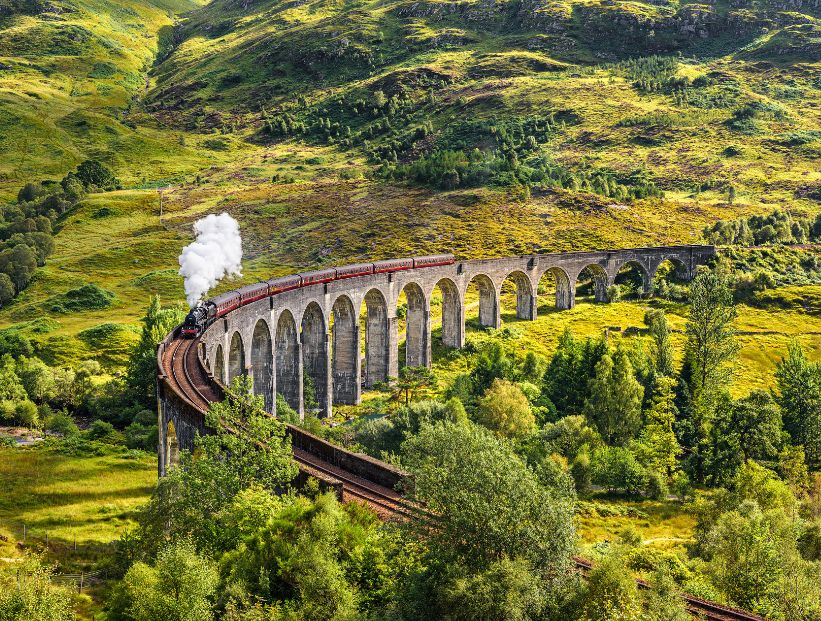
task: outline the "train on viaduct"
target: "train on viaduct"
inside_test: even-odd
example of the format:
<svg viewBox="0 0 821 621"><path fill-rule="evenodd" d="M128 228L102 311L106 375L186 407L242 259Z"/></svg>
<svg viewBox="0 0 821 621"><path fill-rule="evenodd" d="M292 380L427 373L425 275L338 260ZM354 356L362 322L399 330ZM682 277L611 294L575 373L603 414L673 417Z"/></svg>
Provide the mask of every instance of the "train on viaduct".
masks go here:
<svg viewBox="0 0 821 621"><path fill-rule="evenodd" d="M318 390L320 410L328 415L334 403L359 404L362 389L398 374L399 359L398 303L403 292L406 300L405 365L431 366L431 301L435 288L442 292L442 344L459 349L465 342L465 295L472 282L479 288L479 324L498 328L501 324L500 299L504 281L515 283L517 318L535 320L539 282L548 272L555 282L555 306L560 310L574 307L578 277L592 280L594 299L605 302L607 290L623 267L633 265L642 276L644 292L649 293L660 265L669 260L680 278L688 280L716 254L713 246L675 246L621 250L534 255L496 259L456 261L416 267L412 259L404 259L406 269L377 272L314 283L303 278L301 286L232 306L188 339L179 325L158 347L158 470L163 477L181 450L193 450L197 434L209 433L204 418L210 403L223 399L231 380L242 373L253 377L253 391L262 397L267 410L275 415L277 392L296 410L304 414L303 375L309 374ZM313 476L324 489L332 489L342 501L362 501L386 519L416 519L425 509L408 502L398 490L407 474L389 463L341 448L296 426L286 425L300 479ZM767 621L761 616L683 593L688 611L695 617L715 621ZM365 357L361 361L360 309L365 311ZM578 558L574 562L583 574L592 568L588 561Z"/></svg>
<svg viewBox="0 0 821 621"><path fill-rule="evenodd" d="M195 354L176 355L196 379L175 381L170 354L174 341L182 336L176 331L160 346L158 396L161 474L174 454L169 445L191 450L196 432L204 433L202 412L223 387L241 373L252 376L254 392L262 397L267 411L275 414L277 392L303 417L304 413L303 378L309 376L315 386L320 415L330 415L334 404L359 404L362 391L399 374L398 303L403 292L405 297L405 366L431 366L431 301L437 288L441 294L441 336L444 347L463 348L465 340L465 295L472 282L479 290L479 324L496 328L501 326L500 294L505 280L515 285L517 319L536 319L539 282L548 274L555 283L555 308L568 309L575 305L577 281L582 274L591 280L596 301L607 301L607 291L621 269L631 265L641 274L644 291L649 294L661 263L670 262L678 277L689 281L698 266L707 263L715 254L714 246L678 246L545 254L462 261L365 275L308 285L262 297L228 312L209 325L193 342ZM361 354L360 310L364 315L364 358ZM208 395L188 395L196 384ZM187 392L180 384L191 384ZM168 437L169 427L176 437Z"/></svg>

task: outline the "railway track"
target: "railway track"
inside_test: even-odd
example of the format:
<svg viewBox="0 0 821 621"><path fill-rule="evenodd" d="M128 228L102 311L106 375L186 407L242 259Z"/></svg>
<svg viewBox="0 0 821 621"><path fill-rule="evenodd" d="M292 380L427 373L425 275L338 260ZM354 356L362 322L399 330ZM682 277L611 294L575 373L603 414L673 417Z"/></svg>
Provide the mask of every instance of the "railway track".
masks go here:
<svg viewBox="0 0 821 621"><path fill-rule="evenodd" d="M354 500L371 506L382 519L417 519L424 516L424 510L409 503L396 491L359 477L302 449L293 448L294 458L304 472L313 476L318 473L328 481L341 483L343 500ZM162 355L162 370L175 392L193 407L204 414L211 402L218 401L221 397L213 386L198 357L198 339L185 339L176 337L167 343ZM682 593L688 610L693 616L710 621L768 621L766 618L743 610L719 604ZM593 567L591 562L578 557L574 559L578 570L583 574L589 573ZM649 589L650 585L642 580L637 580L640 589Z"/></svg>
<svg viewBox="0 0 821 621"><path fill-rule="evenodd" d="M709 621L768 621L765 617L740 609L719 604L683 593L681 595L684 600L688 612L695 617ZM574 561L578 570L584 575L588 574L593 568L591 561L575 556ZM642 579L636 579L639 589L651 589L650 584Z"/></svg>
<svg viewBox="0 0 821 621"><path fill-rule="evenodd" d="M408 503L394 490L378 485L352 474L301 449L293 448L294 459L307 473L314 476L319 472L328 483L341 482L343 500L355 500L370 505L382 518L394 518L409 519L418 515ZM167 378L171 380L177 393L194 408L205 414L210 403L219 400L220 396L213 387L199 360L197 352L197 339L174 338L167 345L163 355L163 369Z"/></svg>

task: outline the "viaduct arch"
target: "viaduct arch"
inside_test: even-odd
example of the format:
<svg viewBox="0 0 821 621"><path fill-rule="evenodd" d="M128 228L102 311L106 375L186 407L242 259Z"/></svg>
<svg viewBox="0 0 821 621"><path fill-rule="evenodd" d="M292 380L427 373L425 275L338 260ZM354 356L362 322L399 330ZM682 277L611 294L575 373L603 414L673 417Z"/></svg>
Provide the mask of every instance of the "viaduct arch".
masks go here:
<svg viewBox="0 0 821 621"><path fill-rule="evenodd" d="M590 289L595 301L607 302L607 290L623 267L632 266L641 274L643 293L650 294L659 265L671 263L677 277L688 281L715 253L713 246L678 246L653 248L530 255L492 259L459 261L449 265L361 276L298 288L254 302L235 310L213 324L202 334L200 359L216 380L224 383L243 373L253 377L254 392L262 396L269 411L276 413L276 394L280 394L287 404L303 416L306 408L306 386L312 386L314 394L307 394L307 402L314 405L320 415L330 415L334 404L358 404L363 390L398 375L400 364L430 367L432 338L431 301L436 290L441 296L441 343L450 348L462 348L465 338L466 294L472 283L479 291L479 325L501 327L500 300L503 285L516 287L516 317L522 320L536 320L539 301L560 310L573 308L581 283ZM401 294L407 302L405 358L400 361L397 307ZM555 296L539 294L539 285L543 278L555 283ZM187 448L177 423L173 423L181 448ZM160 428L165 436L171 419L167 416Z"/></svg>

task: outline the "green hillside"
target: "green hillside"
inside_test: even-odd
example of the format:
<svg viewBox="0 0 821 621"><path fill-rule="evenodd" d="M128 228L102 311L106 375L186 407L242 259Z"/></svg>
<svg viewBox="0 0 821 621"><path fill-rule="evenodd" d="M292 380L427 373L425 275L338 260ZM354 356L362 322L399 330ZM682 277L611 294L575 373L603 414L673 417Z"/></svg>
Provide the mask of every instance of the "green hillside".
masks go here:
<svg viewBox="0 0 821 621"><path fill-rule="evenodd" d="M232 2L75 0L57 4L14 0L0 3L0 196L11 202L25 182L60 178L90 157L111 166L123 189L89 196L57 222L56 251L16 300L0 311L4 325L34 323L57 361L88 349L77 335L102 323L133 323L152 292L177 301L182 295L175 257L190 237L190 222L208 212L226 210L239 219L243 232L246 280L320 264L442 250L470 257L530 252L701 241L701 228L718 220L786 208L793 217L812 217L819 211L821 142L819 10L810 3L691 4L624 2ZM63 314L52 312L54 297L91 282L115 295L107 308ZM157 188L164 188L164 215L160 221Z"/></svg>

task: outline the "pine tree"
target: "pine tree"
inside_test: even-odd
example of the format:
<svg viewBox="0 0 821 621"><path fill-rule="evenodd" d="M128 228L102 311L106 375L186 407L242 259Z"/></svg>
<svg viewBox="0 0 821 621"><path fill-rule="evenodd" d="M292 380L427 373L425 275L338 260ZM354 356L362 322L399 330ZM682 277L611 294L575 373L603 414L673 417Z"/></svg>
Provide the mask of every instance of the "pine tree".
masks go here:
<svg viewBox="0 0 821 621"><path fill-rule="evenodd" d="M821 364L808 361L805 352L798 342L793 340L790 344L787 358L782 358L777 367L776 376L778 391L776 399L781 409L785 429L790 435L794 443L803 445L808 465L815 468L821 466Z"/></svg>
<svg viewBox="0 0 821 621"><path fill-rule="evenodd" d="M677 413L674 389L675 382L671 377L660 376L657 381L655 394L653 395L651 408L645 413L647 421L637 443L636 448L637 457L644 466L650 470L658 472L668 477L672 476L677 464L676 459L682 452L673 428Z"/></svg>
<svg viewBox="0 0 821 621"><path fill-rule="evenodd" d="M654 309L647 312L645 316L645 323L648 325L650 334L654 342L654 359L656 371L659 375L669 376L673 376L673 349L670 340L670 328L664 311L659 309Z"/></svg>
<svg viewBox="0 0 821 621"><path fill-rule="evenodd" d="M623 445L637 433L641 422L641 406L644 389L636 379L629 358L623 349L619 348L611 355L606 353L595 366L595 372L589 383L589 396L585 404L585 412L589 420L595 424L604 439L610 444Z"/></svg>

